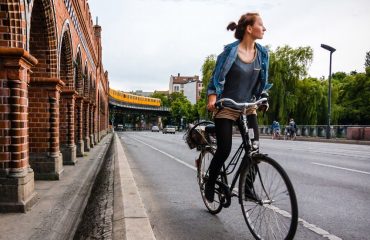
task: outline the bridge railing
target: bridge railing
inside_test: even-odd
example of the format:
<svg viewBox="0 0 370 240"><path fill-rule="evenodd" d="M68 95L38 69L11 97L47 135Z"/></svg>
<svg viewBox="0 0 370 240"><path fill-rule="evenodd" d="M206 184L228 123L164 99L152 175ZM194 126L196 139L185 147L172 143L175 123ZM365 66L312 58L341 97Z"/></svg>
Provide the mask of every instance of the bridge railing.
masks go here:
<svg viewBox="0 0 370 240"><path fill-rule="evenodd" d="M355 140L370 140L370 125L330 125L330 134L332 138L354 139ZM297 136L314 137L326 137L326 125L297 125ZM259 125L259 130L261 134L271 135L272 131L271 126ZM281 134L285 134L286 126L281 126Z"/></svg>

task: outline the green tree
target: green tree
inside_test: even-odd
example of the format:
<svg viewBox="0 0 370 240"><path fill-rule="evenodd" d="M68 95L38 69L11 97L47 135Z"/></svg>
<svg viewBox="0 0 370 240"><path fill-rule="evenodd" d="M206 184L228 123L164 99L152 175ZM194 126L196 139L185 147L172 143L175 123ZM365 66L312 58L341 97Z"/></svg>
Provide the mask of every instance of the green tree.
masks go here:
<svg viewBox="0 0 370 240"><path fill-rule="evenodd" d="M172 102L171 105L171 116L173 121L175 122L177 126L180 126L181 124L181 119L184 118L188 120L191 120L192 118L192 106L189 100L181 98L178 98Z"/></svg>
<svg viewBox="0 0 370 240"><path fill-rule="evenodd" d="M172 105L172 103L179 99L181 100L185 100L184 101L188 99L182 94L184 93L178 92L174 92L172 93L168 96L169 104Z"/></svg>
<svg viewBox="0 0 370 240"><path fill-rule="evenodd" d="M194 118L197 119L204 119L209 118L208 114L209 114L206 108L207 98L207 88L209 83L212 76L212 74L216 64L215 55L211 55L207 56L203 64L201 69L202 71L202 80L203 88L201 94L200 101L199 99L196 105L195 103L194 110L195 115Z"/></svg>
<svg viewBox="0 0 370 240"><path fill-rule="evenodd" d="M320 106L325 100L326 97L325 92L325 87L322 82L314 78L309 78L301 80L297 83L296 98L298 101L298 106L295 111L296 113L295 120L300 124L305 124L314 125L318 124L319 116L320 112L317 111Z"/></svg>
<svg viewBox="0 0 370 240"><path fill-rule="evenodd" d="M339 117L339 124L369 124L370 120L370 106L368 102L370 98L370 74L364 73L356 73L358 74L347 76L344 81L340 86L339 95L337 101L340 106Z"/></svg>
<svg viewBox="0 0 370 240"><path fill-rule="evenodd" d="M215 55L211 55L207 56L203 64L201 69L203 78L202 79L203 87L203 92L206 93L207 87L212 76L213 71L215 67L216 62L215 57Z"/></svg>
<svg viewBox="0 0 370 240"><path fill-rule="evenodd" d="M337 73L333 73L332 75L333 81L334 79L341 80L342 80L348 75L344 72L335 72Z"/></svg>
<svg viewBox="0 0 370 240"><path fill-rule="evenodd" d="M290 117L296 117L296 110L299 104L299 100L296 95L298 81L304 78L307 74L307 70L313 59L313 51L311 47L300 47L295 49L285 45L286 46L276 48L276 51L271 51L270 53L269 82L274 84L270 92L270 110L268 113L268 118L261 121L266 124L270 123L274 120L277 120L283 123L286 123Z"/></svg>
<svg viewBox="0 0 370 240"><path fill-rule="evenodd" d="M161 101L161 106L166 107L170 107L170 103L168 97L169 96L163 93L154 92L151 96L151 97L160 99Z"/></svg>

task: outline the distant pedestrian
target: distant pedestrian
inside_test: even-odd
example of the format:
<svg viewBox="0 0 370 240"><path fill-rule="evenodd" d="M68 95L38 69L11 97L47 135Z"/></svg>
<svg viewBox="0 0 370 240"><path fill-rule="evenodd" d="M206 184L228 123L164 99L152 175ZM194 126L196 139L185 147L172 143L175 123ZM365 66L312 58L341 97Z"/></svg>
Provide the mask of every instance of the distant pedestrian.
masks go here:
<svg viewBox="0 0 370 240"><path fill-rule="evenodd" d="M296 136L297 128L296 124L293 118L292 117L289 121L288 126L286 126L285 134L285 138L287 139L291 139L295 140Z"/></svg>
<svg viewBox="0 0 370 240"><path fill-rule="evenodd" d="M279 139L280 137L280 125L278 121L274 120L271 126L272 132L272 139Z"/></svg>

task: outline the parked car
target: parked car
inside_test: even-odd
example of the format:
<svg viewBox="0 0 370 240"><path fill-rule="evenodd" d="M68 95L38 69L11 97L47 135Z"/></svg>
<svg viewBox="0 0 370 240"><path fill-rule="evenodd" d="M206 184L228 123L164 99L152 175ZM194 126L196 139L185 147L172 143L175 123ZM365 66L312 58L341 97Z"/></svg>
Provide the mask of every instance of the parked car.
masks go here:
<svg viewBox="0 0 370 240"><path fill-rule="evenodd" d="M157 126L152 126L152 127L151 131L154 132L159 132L159 127Z"/></svg>
<svg viewBox="0 0 370 240"><path fill-rule="evenodd" d="M118 124L116 128L116 131L123 131L124 129L123 125L119 124Z"/></svg>
<svg viewBox="0 0 370 240"><path fill-rule="evenodd" d="M174 126L168 125L164 128L163 127L162 133L165 134L169 133L174 134L175 134L176 130L176 128Z"/></svg>

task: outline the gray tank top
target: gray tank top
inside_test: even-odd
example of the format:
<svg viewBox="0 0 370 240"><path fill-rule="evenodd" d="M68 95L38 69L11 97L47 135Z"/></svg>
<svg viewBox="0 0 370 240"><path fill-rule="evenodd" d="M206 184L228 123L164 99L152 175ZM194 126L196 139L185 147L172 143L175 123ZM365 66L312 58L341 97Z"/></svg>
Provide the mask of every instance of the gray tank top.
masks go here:
<svg viewBox="0 0 370 240"><path fill-rule="evenodd" d="M253 96L255 91L258 84L258 78L261 68L261 64L258 55L258 50L257 55L252 63L248 63L242 62L238 55L231 68L227 74L223 92L221 96L224 98L230 98L237 102L249 102Z"/></svg>

